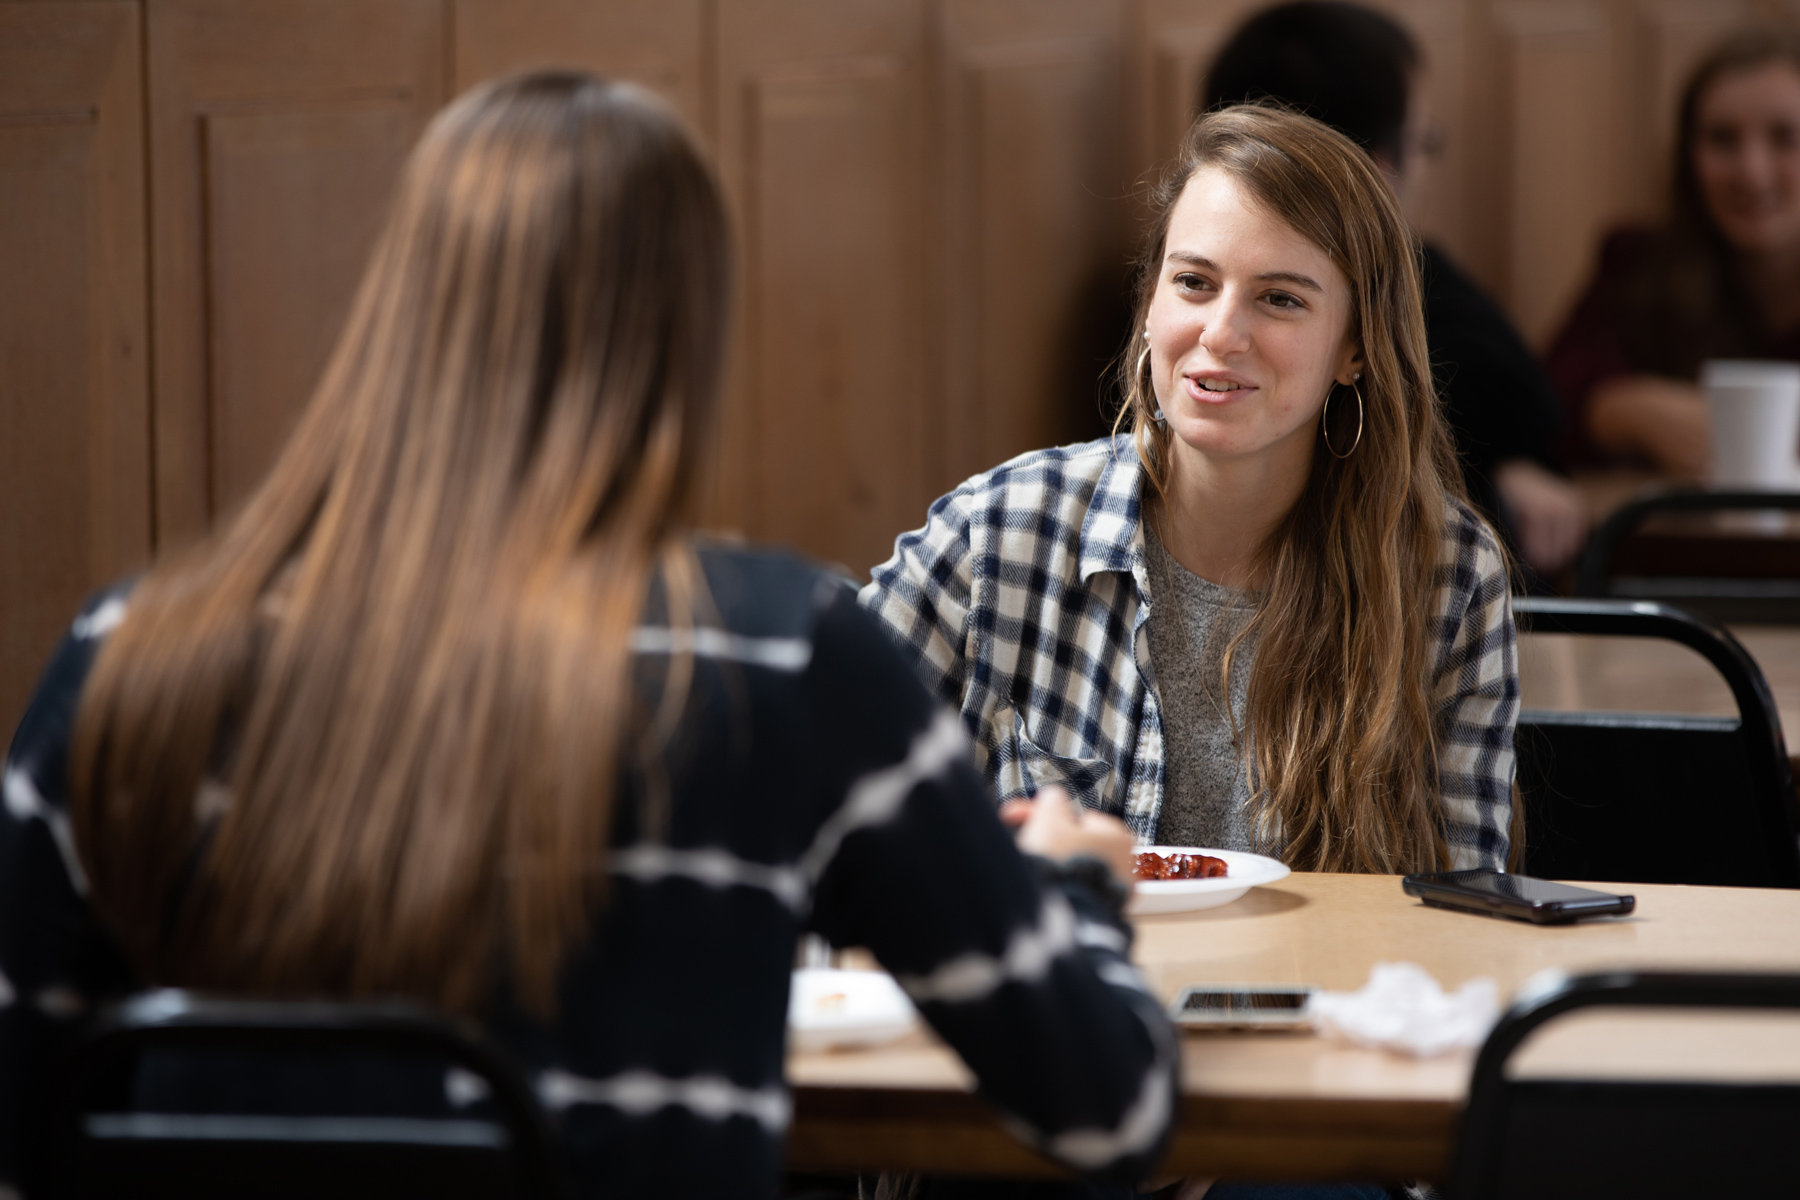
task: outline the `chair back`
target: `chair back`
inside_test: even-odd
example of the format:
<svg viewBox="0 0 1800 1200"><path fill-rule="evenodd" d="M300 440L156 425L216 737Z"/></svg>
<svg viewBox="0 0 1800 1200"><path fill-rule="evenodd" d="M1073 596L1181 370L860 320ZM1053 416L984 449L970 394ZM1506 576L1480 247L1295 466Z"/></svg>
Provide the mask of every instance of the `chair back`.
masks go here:
<svg viewBox="0 0 1800 1200"><path fill-rule="evenodd" d="M510 1197L543 1200L563 1194L552 1131L527 1082L508 1059L445 1018L410 1005L269 1002L211 998L169 990L139 994L107 1013L73 1052L52 1098L49 1174L55 1196L77 1200L123 1197L195 1200L306 1197Z"/></svg>
<svg viewBox="0 0 1800 1200"><path fill-rule="evenodd" d="M1800 492L1722 491L1683 489L1646 496L1621 507L1590 536L1577 567L1576 595L1587 598L1625 598L1661 601L1722 621L1800 623L1800 537L1778 536L1753 528L1738 533L1712 526L1685 531L1679 529L1652 536L1643 528L1656 517L1701 518L1728 512L1779 514L1800 510Z"/></svg>
<svg viewBox="0 0 1800 1200"><path fill-rule="evenodd" d="M1518 780L1526 810L1524 872L1540 877L1626 883L1800 887L1800 829L1791 770L1775 704L1759 667L1732 634L1709 620L1658 603L1514 598L1514 613L1520 632L1662 638L1682 644L1704 656L1728 684L1739 711L1735 717L1606 712L1521 711L1517 730Z"/></svg>
<svg viewBox="0 0 1800 1200"><path fill-rule="evenodd" d="M1477 1059L1453 1160L1450 1194L1454 1200L1684 1200L1697 1196L1770 1196L1793 1194L1800 1171L1793 1158L1793 1131L1800 1126L1800 1087L1786 1083L1725 1083L1507 1078L1508 1061L1530 1034L1564 1013L1598 1006L1694 1009L1800 1010L1800 975L1658 973L1619 971L1570 978L1556 973L1542 979L1517 1000L1488 1037Z"/></svg>

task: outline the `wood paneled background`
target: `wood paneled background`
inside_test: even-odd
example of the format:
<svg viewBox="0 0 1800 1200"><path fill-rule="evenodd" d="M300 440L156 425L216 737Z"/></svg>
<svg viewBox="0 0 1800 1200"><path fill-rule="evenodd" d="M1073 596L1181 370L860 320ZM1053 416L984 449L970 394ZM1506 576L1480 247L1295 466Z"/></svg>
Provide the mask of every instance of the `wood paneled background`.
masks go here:
<svg viewBox="0 0 1800 1200"><path fill-rule="evenodd" d="M634 79L670 98L715 158L739 222L740 302L713 510L717 523L866 571L939 493L973 471L1092 428L1095 361L1077 352L1097 296L1115 295L1137 233L1139 189L1185 128L1199 76L1230 29L1264 0L0 0L0 729L10 729L46 656L83 593L201 535L253 487L305 400L337 331L399 165L432 111L482 79L532 66L574 65ZM1499 295L1534 343L1548 338L1586 274L1603 228L1659 211L1675 93L1695 57L1738 20L1800 11L1800 0L1378 0L1414 30L1430 59L1429 91L1446 146L1434 169L1420 223Z"/></svg>

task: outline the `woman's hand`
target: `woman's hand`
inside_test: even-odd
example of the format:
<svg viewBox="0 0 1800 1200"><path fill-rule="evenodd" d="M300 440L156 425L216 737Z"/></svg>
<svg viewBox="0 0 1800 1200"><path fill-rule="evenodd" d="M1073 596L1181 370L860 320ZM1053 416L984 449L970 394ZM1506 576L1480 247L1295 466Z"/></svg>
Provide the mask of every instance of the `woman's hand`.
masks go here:
<svg viewBox="0 0 1800 1200"><path fill-rule="evenodd" d="M1494 484L1517 529L1520 553L1528 564L1546 576L1556 576L1581 550L1589 529L1589 516L1583 495L1572 484L1529 459L1510 459L1497 464L1493 473Z"/></svg>
<svg viewBox="0 0 1800 1200"><path fill-rule="evenodd" d="M1133 852L1136 841L1123 822L1114 817L1089 810L1074 802L1064 788L1050 785L1040 790L1034 798L1009 800L999 811L1003 822L1018 829L1017 842L1022 851L1058 861L1082 855L1104 862L1120 881L1129 885L1133 877Z"/></svg>
<svg viewBox="0 0 1800 1200"><path fill-rule="evenodd" d="M1709 472L1711 455L1711 424L1704 392L1692 383L1655 376L1642 375L1611 379L1596 386L1589 399L1587 421L1593 440L1608 451L1642 454L1664 473L1682 480L1703 481Z"/></svg>

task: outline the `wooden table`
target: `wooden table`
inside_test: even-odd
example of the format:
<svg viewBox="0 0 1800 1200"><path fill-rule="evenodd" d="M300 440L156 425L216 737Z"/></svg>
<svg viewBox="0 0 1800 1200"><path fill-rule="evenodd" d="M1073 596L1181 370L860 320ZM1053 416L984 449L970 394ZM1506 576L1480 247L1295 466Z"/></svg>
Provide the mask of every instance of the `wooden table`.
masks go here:
<svg viewBox="0 0 1800 1200"><path fill-rule="evenodd" d="M1299 873L1216 910L1139 918L1135 958L1165 1001L1186 984L1307 982L1337 991L1360 987L1376 961L1419 962L1450 989L1483 974L1495 979L1505 995L1539 970L1615 966L1800 970L1800 891L1638 885L1634 917L1567 927L1539 927L1428 908L1403 895L1398 877ZM1183 1034L1183 1109L1165 1170L1171 1174L1285 1180L1442 1178L1467 1085L1472 1051L1420 1062L1302 1034ZM949 1051L922 1032L882 1049L790 1057L796 1116L787 1145L791 1168L816 1171L890 1169L969 1174L1049 1175L1056 1169L1005 1134L970 1090L970 1075ZM1687 1056L1690 1066L1764 1072L1786 1062L1800 1079L1800 1020L1775 1029L1748 1017L1719 1029L1716 1020ZM1648 1057L1614 1030L1533 1056L1532 1071L1554 1075L1562 1065L1639 1067ZM1663 1062L1680 1060L1665 1029L1650 1030Z"/></svg>

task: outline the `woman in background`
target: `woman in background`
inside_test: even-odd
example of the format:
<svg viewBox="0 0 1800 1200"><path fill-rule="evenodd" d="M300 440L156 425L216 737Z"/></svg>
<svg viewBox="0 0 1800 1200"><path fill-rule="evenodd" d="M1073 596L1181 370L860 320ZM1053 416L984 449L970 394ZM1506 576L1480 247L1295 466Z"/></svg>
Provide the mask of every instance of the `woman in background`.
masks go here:
<svg viewBox="0 0 1800 1200"><path fill-rule="evenodd" d="M789 970L802 929L872 949L979 1077L983 1090L1036 1145L1081 1170L1136 1179L1156 1161L1173 1115L1175 1060L1171 1028L1127 961L1130 930L1119 914L1131 839L1120 825L1041 798L1020 836L1046 859L1022 857L983 798L959 723L930 699L880 628L833 579L788 557L696 543L689 525L714 415L732 263L717 186L673 116L644 92L579 74L538 74L479 88L438 116L416 150L334 356L298 430L247 507L204 544L91 604L57 654L9 751L0 826L0 1181L29 1172L46 1076L86 1007L146 983L258 996L408 996L477 1018L516 1051L561 1122L583 1195L770 1196L789 1110L782 1069Z"/></svg>
<svg viewBox="0 0 1800 1200"><path fill-rule="evenodd" d="M1800 31L1751 30L1726 40L1698 66L1684 91L1680 109L1669 220L1661 230L1622 230L1607 237L1597 273L1547 358L1549 369L1566 405L1569 459L1590 463L1637 461L1677 478L1702 479L1710 462L1710 427L1705 398L1696 381L1703 361L1714 358L1800 359Z"/></svg>
<svg viewBox="0 0 1800 1200"><path fill-rule="evenodd" d="M1201 117L1155 197L1124 380L1127 435L1026 455L973 478L932 505L925 527L904 535L862 594L976 735L978 761L999 801L1061 782L1091 808L1122 814L1142 841L1264 851L1306 870L1389 872L1505 865L1511 846L1513 735L1518 693L1506 561L1488 525L1463 502L1435 394L1422 319L1417 247L1382 173L1348 138L1318 122L1278 108L1239 106Z"/></svg>

